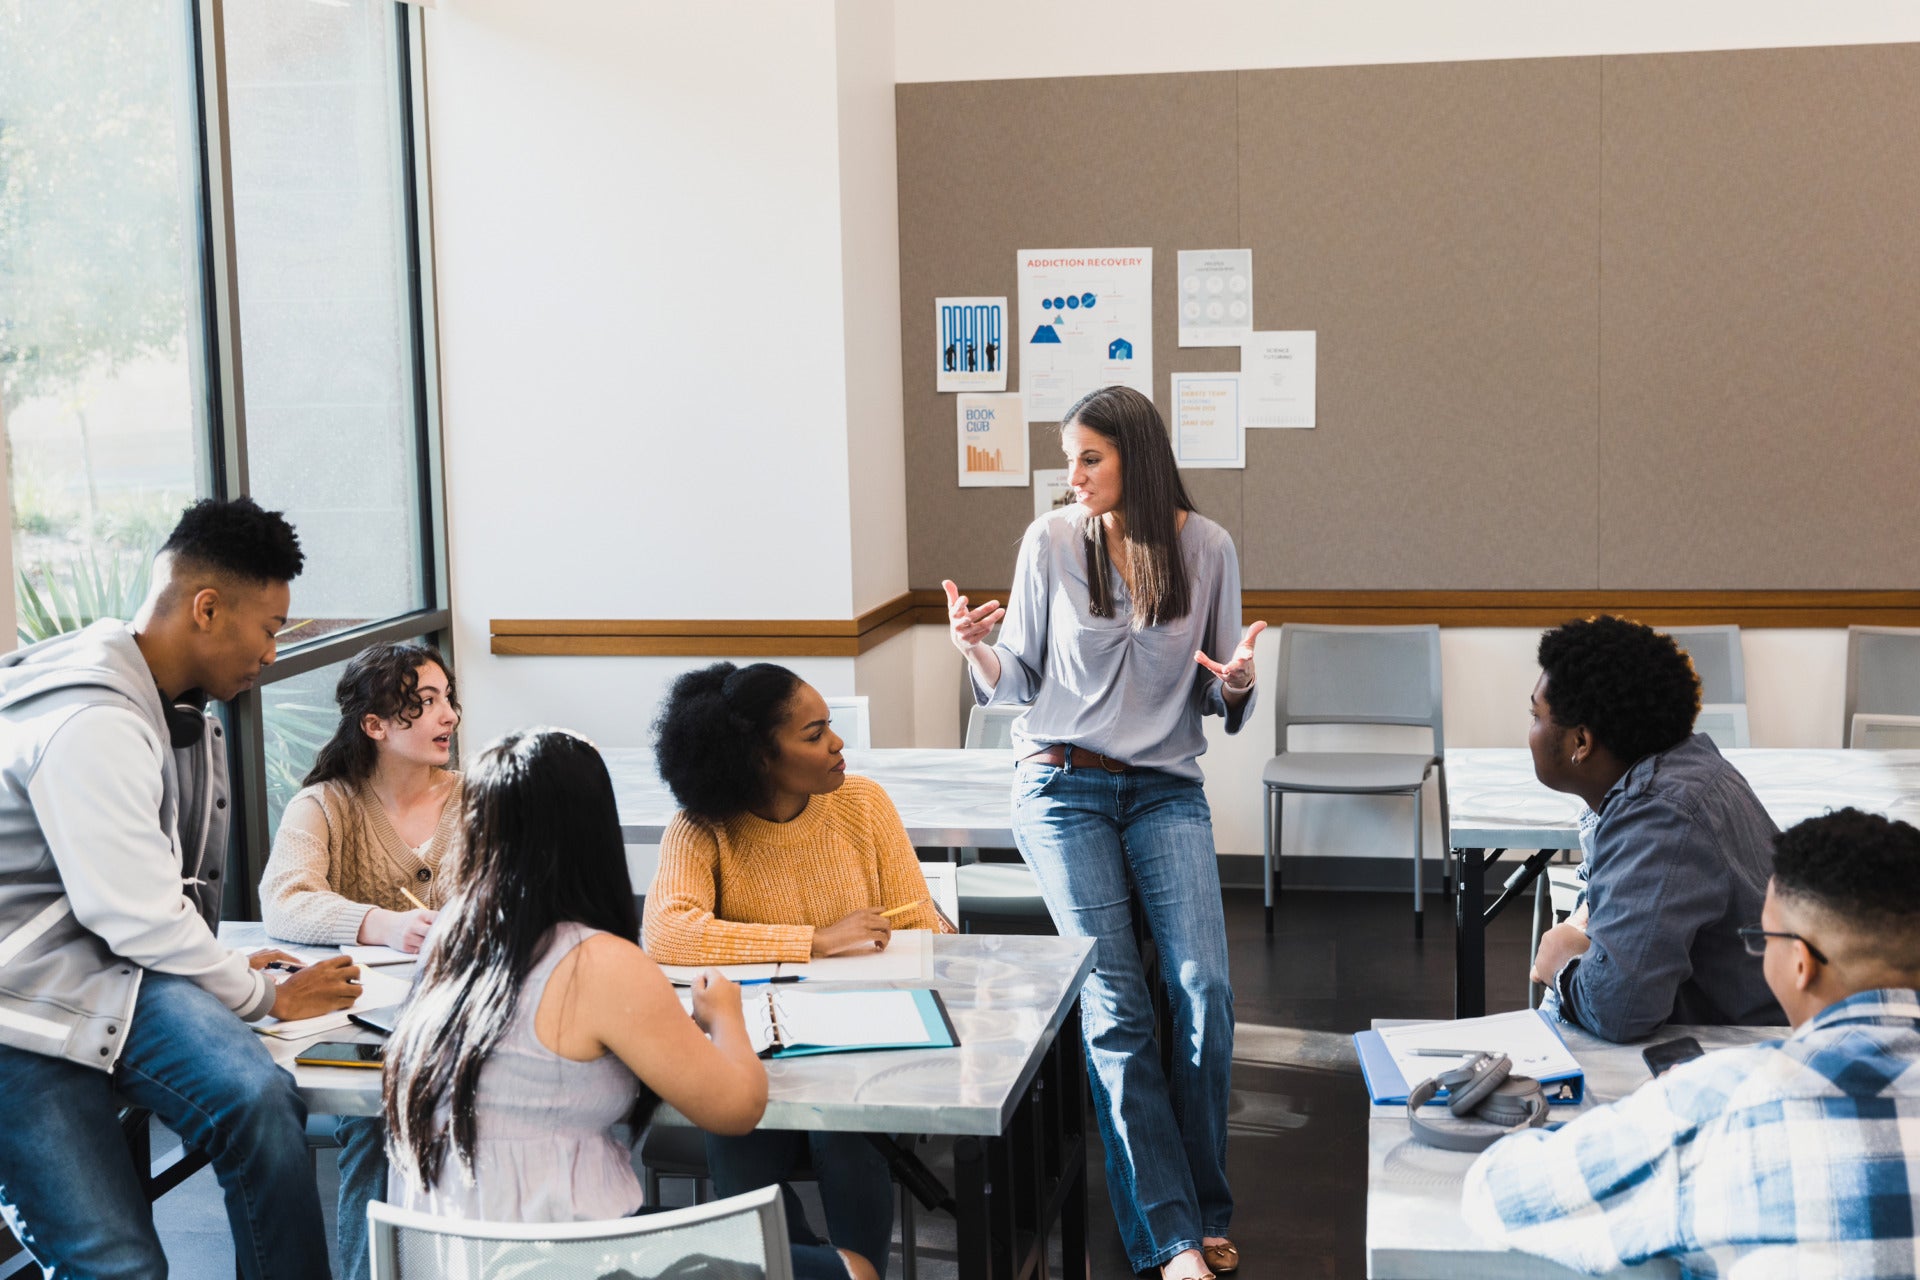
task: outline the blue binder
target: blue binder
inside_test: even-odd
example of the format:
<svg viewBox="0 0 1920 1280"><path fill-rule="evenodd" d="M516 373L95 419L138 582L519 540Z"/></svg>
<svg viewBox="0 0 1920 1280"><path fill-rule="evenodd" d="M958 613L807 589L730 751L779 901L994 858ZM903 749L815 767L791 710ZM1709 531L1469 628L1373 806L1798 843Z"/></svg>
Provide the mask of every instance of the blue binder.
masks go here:
<svg viewBox="0 0 1920 1280"><path fill-rule="evenodd" d="M1353 1039L1359 1056L1362 1073L1372 1102L1376 1104L1405 1104L1416 1081L1408 1082L1393 1060L1380 1033L1374 1029L1355 1033ZM1584 1075L1576 1071L1538 1077L1551 1105L1574 1105L1584 1097ZM1564 1045L1564 1040L1550 1015L1538 1010L1533 1010L1558 1040ZM1451 1065L1445 1058L1435 1058L1435 1074ZM1441 1089L1435 1098L1436 1102L1444 1100L1447 1091Z"/></svg>

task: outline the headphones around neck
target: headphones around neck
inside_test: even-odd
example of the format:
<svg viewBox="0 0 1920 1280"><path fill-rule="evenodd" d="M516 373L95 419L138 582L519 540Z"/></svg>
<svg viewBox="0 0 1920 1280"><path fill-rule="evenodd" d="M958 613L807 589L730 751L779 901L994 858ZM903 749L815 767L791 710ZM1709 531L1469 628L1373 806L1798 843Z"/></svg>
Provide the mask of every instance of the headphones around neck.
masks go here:
<svg viewBox="0 0 1920 1280"><path fill-rule="evenodd" d="M177 699L170 699L161 693L161 703L169 734L171 745L174 749L182 749L196 745L202 740L206 726L204 710L205 695L198 689L184 691Z"/></svg>
<svg viewBox="0 0 1920 1280"><path fill-rule="evenodd" d="M1477 1153L1485 1150L1502 1137L1546 1123L1548 1103L1537 1079L1512 1075L1510 1057L1481 1053L1458 1067L1421 1082L1409 1095L1406 1112L1415 1139L1441 1149ZM1438 1124L1421 1118L1419 1109L1434 1098L1441 1088L1448 1090L1447 1105L1452 1118L1467 1122L1466 1126Z"/></svg>

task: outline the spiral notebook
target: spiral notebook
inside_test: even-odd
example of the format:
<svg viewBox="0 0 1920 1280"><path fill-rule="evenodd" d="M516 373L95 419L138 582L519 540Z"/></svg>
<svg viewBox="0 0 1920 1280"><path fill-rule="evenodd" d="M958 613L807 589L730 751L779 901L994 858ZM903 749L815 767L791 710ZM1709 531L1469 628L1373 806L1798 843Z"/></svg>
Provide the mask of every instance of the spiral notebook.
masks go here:
<svg viewBox="0 0 1920 1280"><path fill-rule="evenodd" d="M743 991L745 1023L754 1049L761 1057L785 1058L868 1051L956 1047L960 1042L939 992L925 989L815 990L768 986ZM691 1008L691 993L682 992L682 1004Z"/></svg>

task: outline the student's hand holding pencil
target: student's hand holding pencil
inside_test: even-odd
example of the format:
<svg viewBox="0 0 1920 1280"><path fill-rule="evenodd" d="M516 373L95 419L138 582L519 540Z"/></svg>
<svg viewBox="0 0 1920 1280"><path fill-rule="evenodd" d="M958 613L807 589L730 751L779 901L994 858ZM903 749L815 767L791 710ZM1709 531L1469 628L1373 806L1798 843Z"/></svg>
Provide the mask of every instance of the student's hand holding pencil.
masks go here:
<svg viewBox="0 0 1920 1280"><path fill-rule="evenodd" d="M891 937L892 925L886 913L869 908L854 912L832 925L814 930L811 951L812 956L818 958L859 950L884 950Z"/></svg>

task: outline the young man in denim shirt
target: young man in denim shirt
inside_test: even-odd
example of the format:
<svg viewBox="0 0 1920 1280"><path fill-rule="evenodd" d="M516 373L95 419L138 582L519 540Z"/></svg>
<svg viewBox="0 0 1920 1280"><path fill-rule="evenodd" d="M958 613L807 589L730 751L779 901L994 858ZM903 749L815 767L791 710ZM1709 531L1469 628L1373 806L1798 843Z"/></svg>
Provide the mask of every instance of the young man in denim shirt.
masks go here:
<svg viewBox="0 0 1920 1280"><path fill-rule="evenodd" d="M1585 800L1591 812L1583 823L1585 895L1570 920L1545 933L1533 964L1533 978L1552 987L1561 1017L1613 1042L1640 1039L1664 1023L1772 1025L1786 1021L1756 961L1742 946L1737 930L1758 919L1766 890L1775 826L1743 777L1722 757L1708 736L1691 731L1700 706L1700 686L1689 659L1669 636L1625 619L1603 616L1549 630L1538 647L1542 674L1533 692L1529 743L1539 781Z"/></svg>

